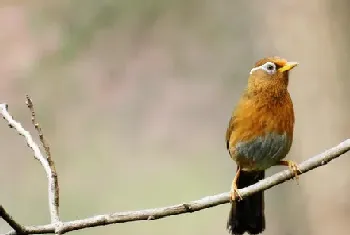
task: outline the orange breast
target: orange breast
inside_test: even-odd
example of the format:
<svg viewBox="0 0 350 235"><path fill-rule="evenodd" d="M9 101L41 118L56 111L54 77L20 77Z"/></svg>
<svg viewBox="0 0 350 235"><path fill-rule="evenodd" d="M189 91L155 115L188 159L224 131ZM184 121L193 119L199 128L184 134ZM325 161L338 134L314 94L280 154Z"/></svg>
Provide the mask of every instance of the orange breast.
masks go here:
<svg viewBox="0 0 350 235"><path fill-rule="evenodd" d="M235 110L226 136L231 157L240 164L255 168L267 168L272 164L285 156L289 150L293 139L294 117L293 105L288 91L283 97L275 98L261 95L253 97L243 96ZM268 160L267 158L275 156L275 160ZM252 166L257 165L256 167Z"/></svg>

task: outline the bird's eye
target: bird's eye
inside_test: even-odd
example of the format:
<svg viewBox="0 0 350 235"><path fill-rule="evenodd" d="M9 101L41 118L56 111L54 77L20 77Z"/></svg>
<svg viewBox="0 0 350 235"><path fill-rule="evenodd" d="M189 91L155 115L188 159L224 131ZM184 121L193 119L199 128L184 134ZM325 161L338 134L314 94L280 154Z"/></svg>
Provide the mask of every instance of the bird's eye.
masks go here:
<svg viewBox="0 0 350 235"><path fill-rule="evenodd" d="M251 75L254 71L259 70L263 70L269 74L271 75L275 73L276 71L276 65L272 62L266 62L266 63L260 66L253 68L250 73Z"/></svg>
<svg viewBox="0 0 350 235"><path fill-rule="evenodd" d="M274 66L270 64L268 65L267 66L267 70L271 70L270 71L274 69Z"/></svg>
<svg viewBox="0 0 350 235"><path fill-rule="evenodd" d="M274 74L276 71L276 66L275 64L271 62L269 62L265 63L262 67L263 71L264 70L269 74Z"/></svg>

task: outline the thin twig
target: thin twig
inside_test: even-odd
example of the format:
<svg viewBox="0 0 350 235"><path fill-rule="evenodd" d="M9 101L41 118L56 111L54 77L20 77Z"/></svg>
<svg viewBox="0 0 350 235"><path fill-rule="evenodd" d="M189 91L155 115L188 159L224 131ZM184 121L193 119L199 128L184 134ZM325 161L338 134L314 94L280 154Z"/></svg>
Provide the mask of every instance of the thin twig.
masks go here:
<svg viewBox="0 0 350 235"><path fill-rule="evenodd" d="M108 224L121 223L143 220L155 220L167 217L168 216L189 213L220 205L221 204L229 203L230 197L229 191L218 195L210 196L194 201L166 207L136 211L118 212L110 214L99 215L84 219L65 222L62 222L58 228L53 224L24 227L28 234L39 234L58 233L62 234L68 232L82 229L90 227L103 226ZM350 138L339 144L339 145L328 150L305 161L298 165L301 172L300 174L303 174L318 167L323 166L329 162L350 150ZM238 190L240 195L244 198L257 192L265 190L280 184L294 177L294 173L289 170L283 170L251 186ZM13 235L17 234L16 231L10 231L5 235Z"/></svg>
<svg viewBox="0 0 350 235"><path fill-rule="evenodd" d="M49 197L54 197L50 199L51 222L54 223L59 221L59 187L57 174L54 161L52 160L50 148L48 143L45 137L39 124L36 119L36 115L33 103L29 95L26 95L26 103L31 113L31 119L32 123L37 131L41 142L44 149L45 149L47 161L50 167L54 184L48 186L55 187L53 188L49 188ZM52 207L55 207L55 210L52 210ZM52 192L55 191L55 193Z"/></svg>
<svg viewBox="0 0 350 235"><path fill-rule="evenodd" d="M38 160L41 164L45 170L48 181L48 186L49 204L51 219L51 224L55 224L59 222L58 208L58 204L56 202L56 198L59 198L56 195L58 186L54 176L54 170L50 166L49 161L42 154L39 147L34 141L32 137L29 132L25 130L19 122L15 121L9 113L7 108L8 108L7 104L0 104L0 112L4 119L6 119L10 127L15 129L20 135L24 136L28 145L34 153L34 158Z"/></svg>
<svg viewBox="0 0 350 235"><path fill-rule="evenodd" d="M29 95L26 95L26 103L31 113L31 117L32 123L37 131L41 142L44 148L49 162L51 161L52 162L50 149L49 145L46 140L44 136L41 128L39 124L36 120L36 115L33 103Z"/></svg>
<svg viewBox="0 0 350 235"><path fill-rule="evenodd" d="M16 232L16 234L25 234L26 232L25 228L14 220L11 215L9 215L3 207L4 206L0 205L0 217L4 219Z"/></svg>

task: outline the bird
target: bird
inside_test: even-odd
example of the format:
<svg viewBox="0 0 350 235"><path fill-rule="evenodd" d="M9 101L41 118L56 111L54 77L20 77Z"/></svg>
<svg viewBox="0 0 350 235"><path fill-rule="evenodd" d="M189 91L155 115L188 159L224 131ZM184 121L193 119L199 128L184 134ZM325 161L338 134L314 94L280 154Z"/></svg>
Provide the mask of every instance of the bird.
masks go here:
<svg viewBox="0 0 350 235"><path fill-rule="evenodd" d="M289 75L290 71L298 65L298 62L289 62L285 59L275 56L263 58L256 62L253 68L251 69L246 87L231 115L226 133L226 146L230 156L236 163L237 167L235 176L232 182L230 194L231 208L227 225L227 229L231 235L241 235L246 232L249 234L260 234L264 231L266 226L264 210L264 195L262 191L253 194L244 198L241 197L237 189L243 188L256 183L260 180L264 179L266 170L271 167L280 165L287 166L293 171L295 178L301 173L296 162L289 160L285 160L286 155L288 154L292 145L294 125L295 119L292 100L288 91Z"/></svg>

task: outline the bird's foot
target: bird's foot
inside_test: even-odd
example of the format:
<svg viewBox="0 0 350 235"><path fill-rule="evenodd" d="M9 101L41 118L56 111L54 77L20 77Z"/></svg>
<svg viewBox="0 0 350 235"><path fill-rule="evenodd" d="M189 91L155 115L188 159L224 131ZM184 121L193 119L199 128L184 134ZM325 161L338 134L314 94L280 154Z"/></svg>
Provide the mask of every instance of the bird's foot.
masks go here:
<svg viewBox="0 0 350 235"><path fill-rule="evenodd" d="M243 199L239 192L238 193L238 189L237 188L233 188L232 190L231 188L230 194L230 198L231 202L236 200L239 199L237 200L241 200Z"/></svg>
<svg viewBox="0 0 350 235"><path fill-rule="evenodd" d="M242 200L242 197L238 191L237 186L237 181L239 177L241 169L240 168L239 166L236 173L236 174L232 182L230 194L230 198L231 202L237 200L235 199Z"/></svg>
<svg viewBox="0 0 350 235"><path fill-rule="evenodd" d="M297 184L299 184L299 174L303 173L302 172L299 168L297 164L294 162L290 160L281 160L278 165L281 165L288 166L291 171L293 172L294 176L294 177L296 180Z"/></svg>

